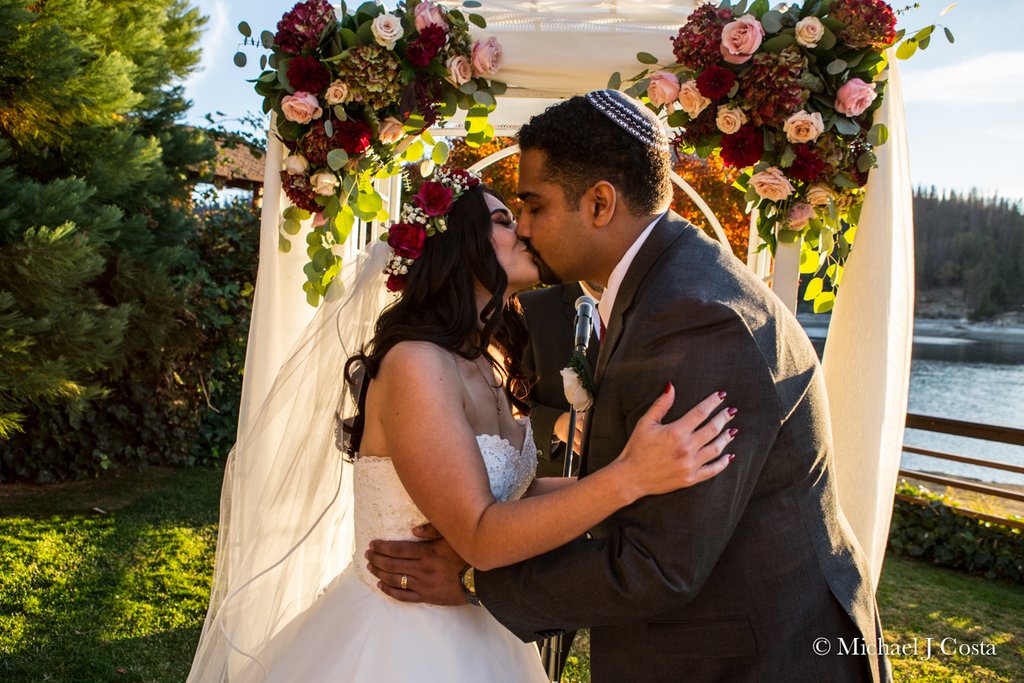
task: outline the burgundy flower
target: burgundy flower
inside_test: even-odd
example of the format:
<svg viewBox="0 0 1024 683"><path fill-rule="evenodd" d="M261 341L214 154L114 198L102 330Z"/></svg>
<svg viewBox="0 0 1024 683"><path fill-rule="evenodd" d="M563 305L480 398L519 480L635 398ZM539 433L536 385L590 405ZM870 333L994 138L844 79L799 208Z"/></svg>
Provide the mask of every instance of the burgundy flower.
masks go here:
<svg viewBox="0 0 1024 683"><path fill-rule="evenodd" d="M330 81L330 74L318 59L311 57L300 56L294 58L288 63L287 78L292 87L297 91L303 91L317 95L325 90Z"/></svg>
<svg viewBox="0 0 1024 683"><path fill-rule="evenodd" d="M693 69L701 69L717 63L721 57L720 49L722 29L726 23L733 20L732 13L730 9L716 9L711 3L702 5L691 13L686 23L681 27L677 36L672 39L673 51L678 63L688 66Z"/></svg>
<svg viewBox="0 0 1024 683"><path fill-rule="evenodd" d="M743 168L754 165L761 159L764 149L763 136L753 124L747 124L734 134L730 135L724 135L722 139L722 147L720 155L725 164L738 168Z"/></svg>
<svg viewBox="0 0 1024 683"><path fill-rule="evenodd" d="M390 274L386 282L386 288L392 292L399 292L403 290L407 281L407 275Z"/></svg>
<svg viewBox="0 0 1024 683"><path fill-rule="evenodd" d="M830 16L844 24L844 28L838 36L845 44L855 48L862 48L870 45L880 49L890 46L895 40L896 17L888 3L881 0L839 0L831 7Z"/></svg>
<svg viewBox="0 0 1024 683"><path fill-rule="evenodd" d="M413 84L413 94L416 104L416 108L425 121L425 126L431 126L438 118L438 106L442 98L441 80L424 74L419 74Z"/></svg>
<svg viewBox="0 0 1024 683"><path fill-rule="evenodd" d="M394 250L396 254L404 258L417 259L421 255L426 238L426 230L421 224L395 223L388 230L388 243Z"/></svg>
<svg viewBox="0 0 1024 683"><path fill-rule="evenodd" d="M421 30L418 37L408 45L405 58L414 66L421 67L427 66L445 44L447 37L445 29L437 25L428 25Z"/></svg>
<svg viewBox="0 0 1024 683"><path fill-rule="evenodd" d="M796 157L793 162L786 170L787 175L797 180L810 183L819 179L826 166L825 162L819 157L812 145L808 144L794 145Z"/></svg>
<svg viewBox="0 0 1024 683"><path fill-rule="evenodd" d="M343 122L333 121L335 132L333 138L346 152L350 157L363 153L369 147L372 136L371 128L363 120L350 118Z"/></svg>
<svg viewBox="0 0 1024 683"><path fill-rule="evenodd" d="M318 46L321 35L328 25L335 20L334 10L328 0L309 0L299 3L278 22L274 41L275 47L288 54L299 54L304 51L313 50Z"/></svg>
<svg viewBox="0 0 1024 683"><path fill-rule="evenodd" d="M699 91L702 95L714 101L716 101L726 97L733 87L736 81L735 75L729 70L719 66L715 65L704 70L696 79L696 84Z"/></svg>
<svg viewBox="0 0 1024 683"><path fill-rule="evenodd" d="M678 134L673 143L677 148L683 145L697 147L710 136L715 135L718 131L716 123L716 107L707 106L701 111L697 118L686 124L683 130Z"/></svg>
<svg viewBox="0 0 1024 683"><path fill-rule="evenodd" d="M452 189L438 182L429 181L423 183L419 191L413 198L413 203L420 208L429 216L433 217L443 215L450 211L453 203L453 194Z"/></svg>
<svg viewBox="0 0 1024 683"><path fill-rule="evenodd" d="M281 171L282 188L289 199L295 206L310 212L317 212L322 209L315 201L316 195L309 183L308 177L304 175L292 175L285 171Z"/></svg>

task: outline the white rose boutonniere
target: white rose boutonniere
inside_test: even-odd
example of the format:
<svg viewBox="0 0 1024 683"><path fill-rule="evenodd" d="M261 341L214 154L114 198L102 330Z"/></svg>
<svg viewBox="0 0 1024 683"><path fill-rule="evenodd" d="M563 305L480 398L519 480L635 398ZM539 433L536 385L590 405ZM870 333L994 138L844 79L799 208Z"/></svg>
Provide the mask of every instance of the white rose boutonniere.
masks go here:
<svg viewBox="0 0 1024 683"><path fill-rule="evenodd" d="M567 400L577 412L585 412L593 405L593 376L586 357L577 350L570 359L568 366L560 371L563 381L563 388Z"/></svg>

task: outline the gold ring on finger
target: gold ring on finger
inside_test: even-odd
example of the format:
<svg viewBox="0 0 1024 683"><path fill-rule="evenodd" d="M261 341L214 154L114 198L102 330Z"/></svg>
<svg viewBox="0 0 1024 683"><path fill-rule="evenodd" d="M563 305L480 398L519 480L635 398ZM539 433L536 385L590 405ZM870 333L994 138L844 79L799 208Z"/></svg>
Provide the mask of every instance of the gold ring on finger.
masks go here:
<svg viewBox="0 0 1024 683"><path fill-rule="evenodd" d="M408 590L408 580L409 578L407 574L404 574L401 576L400 587L403 590Z"/></svg>

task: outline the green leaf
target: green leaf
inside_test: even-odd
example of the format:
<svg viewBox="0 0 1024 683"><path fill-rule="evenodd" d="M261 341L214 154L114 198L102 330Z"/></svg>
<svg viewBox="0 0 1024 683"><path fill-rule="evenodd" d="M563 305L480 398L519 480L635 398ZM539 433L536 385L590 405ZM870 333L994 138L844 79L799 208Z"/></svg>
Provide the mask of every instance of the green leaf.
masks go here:
<svg viewBox="0 0 1024 683"><path fill-rule="evenodd" d="M796 243L799 239L801 235L801 232L797 230L780 230L778 233L778 241L784 243Z"/></svg>
<svg viewBox="0 0 1024 683"><path fill-rule="evenodd" d="M754 15L755 18L761 19L769 10L769 0L755 0L750 6L747 12Z"/></svg>
<svg viewBox="0 0 1024 683"><path fill-rule="evenodd" d="M347 28L343 28L338 31L344 48L350 48L358 45L359 39L355 32Z"/></svg>
<svg viewBox="0 0 1024 683"><path fill-rule="evenodd" d="M408 147L403 157L406 162L417 162L422 158L424 151L424 145L421 140L416 140Z"/></svg>
<svg viewBox="0 0 1024 683"><path fill-rule="evenodd" d="M261 55L260 58L260 69L262 70L266 70L268 62L268 59L266 55ZM273 81L273 78L269 79Z"/></svg>
<svg viewBox="0 0 1024 683"><path fill-rule="evenodd" d="M866 151L860 155L857 160L857 167L863 174L874 168L877 162L877 157L872 151Z"/></svg>
<svg viewBox="0 0 1024 683"><path fill-rule="evenodd" d="M818 260L816 254L812 249L804 248L801 252L800 263L799 270L800 274L812 274L818 270Z"/></svg>
<svg viewBox="0 0 1024 683"><path fill-rule="evenodd" d="M822 292L824 281L822 277L815 277L809 281L803 296L803 300L807 301L811 301L821 294Z"/></svg>
<svg viewBox="0 0 1024 683"><path fill-rule="evenodd" d="M915 53L918 46L916 41L912 38L904 41L900 44L896 51L896 55L898 59L905 60L911 58Z"/></svg>
<svg viewBox="0 0 1024 683"><path fill-rule="evenodd" d="M499 81L490 81L490 89L492 93L496 96L504 95L507 91L507 84Z"/></svg>
<svg viewBox="0 0 1024 683"><path fill-rule="evenodd" d="M676 128L684 126L690 121L690 118L685 111L677 110L668 116L666 122L669 127Z"/></svg>
<svg viewBox="0 0 1024 683"><path fill-rule="evenodd" d="M481 7L481 3L477 0L465 0L462 5L463 7L473 9Z"/></svg>
<svg viewBox="0 0 1024 683"><path fill-rule="evenodd" d="M459 87L460 91L468 95L472 95L477 91L478 87L475 81L471 80L465 83Z"/></svg>
<svg viewBox="0 0 1024 683"><path fill-rule="evenodd" d="M345 112L344 106L339 104L340 105L335 105L332 109L333 114L338 120L343 122L348 120L348 116L346 110Z"/></svg>
<svg viewBox="0 0 1024 683"><path fill-rule="evenodd" d="M488 92L482 90L478 90L473 93L473 98L476 103L484 106L491 107L496 106L495 98Z"/></svg>
<svg viewBox="0 0 1024 683"><path fill-rule="evenodd" d="M837 116L834 121L834 127L841 135L855 135L859 134L861 129L859 125L847 117L841 116Z"/></svg>
<svg viewBox="0 0 1024 683"><path fill-rule="evenodd" d="M346 204L340 210L332 224L335 239L339 244L344 242L350 234L353 228L355 221L355 216L350 206Z"/></svg>
<svg viewBox="0 0 1024 683"><path fill-rule="evenodd" d="M829 28L825 27L822 37L817 46L818 49L827 51L832 49L835 45L837 41L836 34L832 32Z"/></svg>
<svg viewBox="0 0 1024 683"><path fill-rule="evenodd" d="M955 43L954 35L948 27L944 27L944 31L947 41L951 44Z"/></svg>
<svg viewBox="0 0 1024 683"><path fill-rule="evenodd" d="M247 22L243 21L238 24L238 29L241 34L247 38L251 37L252 33L251 28Z"/></svg>
<svg viewBox="0 0 1024 683"><path fill-rule="evenodd" d="M780 157L779 166L783 168L787 168L791 166L796 157L795 151L791 145L787 145Z"/></svg>
<svg viewBox="0 0 1024 683"><path fill-rule="evenodd" d="M372 33L372 22L368 20L357 28L356 33L358 39L358 43L366 45L373 43L374 41Z"/></svg>
<svg viewBox="0 0 1024 683"><path fill-rule="evenodd" d="M279 239L278 248L281 253L290 253L292 245L290 241L283 235L279 235Z"/></svg>
<svg viewBox="0 0 1024 683"><path fill-rule="evenodd" d="M651 54L647 52L638 52L636 56L637 60L644 64L647 64L651 65L658 64L658 58Z"/></svg>
<svg viewBox="0 0 1024 683"><path fill-rule="evenodd" d="M762 28L768 33L777 33L782 30L782 14L774 9L765 13L761 20Z"/></svg>
<svg viewBox="0 0 1024 683"><path fill-rule="evenodd" d="M829 312L833 309L835 302L835 294L832 292L823 292L814 298L813 308L814 312L818 314Z"/></svg>
<svg viewBox="0 0 1024 683"><path fill-rule="evenodd" d="M472 23L482 29L486 28L487 24L485 18L480 15L476 14L469 14L468 17L469 22Z"/></svg>
<svg viewBox="0 0 1024 683"><path fill-rule="evenodd" d="M295 236L300 231L301 227L299 220L292 218L288 218L282 222L282 229L286 234Z"/></svg>
<svg viewBox="0 0 1024 683"><path fill-rule="evenodd" d="M877 123L870 129L867 135L867 141L874 146L879 146L885 144L888 139L889 135L887 127L881 123Z"/></svg>
<svg viewBox="0 0 1024 683"><path fill-rule="evenodd" d="M332 170L337 171L341 169L349 161L349 157L347 153L344 149L338 148L330 151L327 156L327 161L328 165Z"/></svg>
<svg viewBox="0 0 1024 683"><path fill-rule="evenodd" d="M433 146L437 143L431 133L427 130L423 130L420 134L420 139L427 145Z"/></svg>
<svg viewBox="0 0 1024 683"><path fill-rule="evenodd" d="M935 25L930 25L923 28L916 33L913 37L914 40L921 41L925 39L930 37L935 28Z"/></svg>
<svg viewBox="0 0 1024 683"><path fill-rule="evenodd" d="M834 75L838 75L847 69L847 63L845 60L837 58L828 64L826 68L827 73Z"/></svg>
<svg viewBox="0 0 1024 683"><path fill-rule="evenodd" d="M617 90L621 87L622 80L620 72L617 71L612 74L608 81L607 88L613 90Z"/></svg>
<svg viewBox="0 0 1024 683"><path fill-rule="evenodd" d="M243 52L239 51L234 54L233 61L236 66L242 68L246 67L247 61L247 57Z"/></svg>
<svg viewBox="0 0 1024 683"><path fill-rule="evenodd" d="M764 42L762 45L763 50L770 53L778 53L786 48L796 44L796 39L794 33L782 33Z"/></svg>
<svg viewBox="0 0 1024 683"><path fill-rule="evenodd" d="M434 146L431 154L431 158L437 165L441 165L445 164L449 156L450 150L448 145L443 140Z"/></svg>
<svg viewBox="0 0 1024 683"><path fill-rule="evenodd" d="M269 49L273 48L274 44L274 34L267 30L261 32L260 39L261 43L264 48Z"/></svg>
<svg viewBox="0 0 1024 683"><path fill-rule="evenodd" d="M930 37L926 37L919 40L919 48L924 51L930 44Z"/></svg>
<svg viewBox="0 0 1024 683"><path fill-rule="evenodd" d="M332 120L328 119L324 121L324 133L328 138L333 137L334 133Z"/></svg>

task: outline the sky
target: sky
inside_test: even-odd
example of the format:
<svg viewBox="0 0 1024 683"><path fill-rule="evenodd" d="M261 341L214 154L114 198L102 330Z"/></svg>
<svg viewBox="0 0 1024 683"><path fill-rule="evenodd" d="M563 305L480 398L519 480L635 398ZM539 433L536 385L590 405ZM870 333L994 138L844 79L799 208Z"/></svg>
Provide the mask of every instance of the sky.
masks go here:
<svg viewBox="0 0 1024 683"><path fill-rule="evenodd" d="M928 48L899 65L903 83L911 161L911 174L914 185L963 192L975 189L986 195L996 194L1014 201L1024 199L1024 130L1024 43L1020 39L1019 27L1024 26L1024 0L962 0L942 18L939 14L952 0L921 0L918 8L900 16L899 27L912 31L935 22L948 26L957 40L952 46L937 33ZM250 65L242 70L231 61L242 40L236 25L246 19L256 34L262 29L273 30L280 16L294 5L293 0L192 0L209 19L201 42L202 58L200 68L185 82L186 94L193 104L187 119L201 126L205 114L220 111L230 118L260 112L261 100L246 80L258 76L257 51L249 49ZM911 3L894 1L895 8Z"/></svg>

